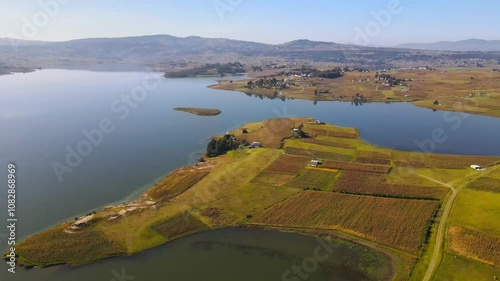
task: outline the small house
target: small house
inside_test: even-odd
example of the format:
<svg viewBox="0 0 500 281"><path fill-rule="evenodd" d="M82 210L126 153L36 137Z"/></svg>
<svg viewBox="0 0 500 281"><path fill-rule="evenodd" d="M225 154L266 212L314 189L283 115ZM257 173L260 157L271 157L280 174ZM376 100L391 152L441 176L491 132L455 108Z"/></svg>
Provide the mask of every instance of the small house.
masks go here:
<svg viewBox="0 0 500 281"><path fill-rule="evenodd" d="M296 128L292 129L292 130L294 134L298 134L299 133L299 129Z"/></svg>
<svg viewBox="0 0 500 281"><path fill-rule="evenodd" d="M484 168L478 165L471 165L470 167L475 170L483 170Z"/></svg>
<svg viewBox="0 0 500 281"><path fill-rule="evenodd" d="M252 147L257 148L261 146L260 142L252 142L251 145Z"/></svg>

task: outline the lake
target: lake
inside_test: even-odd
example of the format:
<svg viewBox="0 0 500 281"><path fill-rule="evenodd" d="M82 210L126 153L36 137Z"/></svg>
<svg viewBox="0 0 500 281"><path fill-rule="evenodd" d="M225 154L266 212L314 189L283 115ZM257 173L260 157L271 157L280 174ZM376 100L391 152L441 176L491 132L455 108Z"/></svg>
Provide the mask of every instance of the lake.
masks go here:
<svg viewBox="0 0 500 281"><path fill-rule="evenodd" d="M209 280L236 280L240 281L271 280L289 281L302 280L326 281L333 280L340 281L357 280L388 280L393 274L389 256L341 240L320 242L310 236L272 231L238 228L228 228L228 229L214 230L185 237L129 257L119 257L77 267L61 266L48 268L41 270L19 270L15 280L86 281L91 280L114 281L151 280L179 280L186 281ZM294 271L294 264L301 271Z"/></svg>
<svg viewBox="0 0 500 281"><path fill-rule="evenodd" d="M356 106L346 102L318 102L295 100L282 101L248 96L241 93L208 89L207 85L215 83L215 78L177 79L163 79L160 73L130 72L98 72L71 70L43 70L32 73L0 76L0 157L1 177L5 179L8 162L16 163L18 182L17 233L18 239L114 202L125 201L138 195L149 186L179 166L194 163L203 151L210 137L241 126L245 123L279 117L313 117L332 124L358 128L363 139L369 143L398 149L461 154L500 155L500 118L430 110L403 103L394 104L372 103ZM174 111L173 107L195 107L218 108L223 112L217 116L205 117ZM439 143L431 141L434 130L442 130L446 136L446 141ZM0 187L1 209L6 210L6 182L1 182ZM2 212L1 219L5 222L6 212ZM86 152L77 157L75 151ZM1 230L0 241L5 241L3 235ZM61 172L61 165L68 167ZM59 175L53 170L58 167ZM7 249L2 242L1 249ZM151 259L161 259L161 255ZM101 130L103 123L106 131Z"/></svg>

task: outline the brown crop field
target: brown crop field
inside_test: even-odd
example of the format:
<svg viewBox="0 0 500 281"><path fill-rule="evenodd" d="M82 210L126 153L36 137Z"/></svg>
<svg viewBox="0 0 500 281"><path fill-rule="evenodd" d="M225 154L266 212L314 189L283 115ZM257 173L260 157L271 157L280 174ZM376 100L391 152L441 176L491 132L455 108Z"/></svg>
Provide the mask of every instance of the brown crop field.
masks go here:
<svg viewBox="0 0 500 281"><path fill-rule="evenodd" d="M107 239L103 234L96 230L90 228L74 233L66 233L64 230L67 225L62 225L30 237L19 244L16 248L20 257L19 261L23 264L23 260L32 260L43 266L47 266L62 263L74 264L75 265L113 256L118 256L126 253L126 249Z"/></svg>
<svg viewBox="0 0 500 281"><path fill-rule="evenodd" d="M342 161L352 161L353 157L349 155L336 153L332 152L328 152L315 150L308 150L297 148L289 147L284 148L286 154L308 157L312 158L313 157L323 159L328 159Z"/></svg>
<svg viewBox="0 0 500 281"><path fill-rule="evenodd" d="M335 180L337 173L325 171L308 169L307 170L290 181L287 185L300 188L306 188L313 189L315 188L323 190L331 190L332 185Z"/></svg>
<svg viewBox="0 0 500 281"><path fill-rule="evenodd" d="M185 168L181 168L172 173L163 179L150 189L148 190L147 194L152 198L156 200L163 200L170 199L182 193L200 181L204 177L208 174L208 171L190 171Z"/></svg>
<svg viewBox="0 0 500 281"><path fill-rule="evenodd" d="M294 156L283 154L263 171L274 173L279 173L290 174L294 175L298 173L307 166L310 161L309 158Z"/></svg>
<svg viewBox="0 0 500 281"><path fill-rule="evenodd" d="M396 166L412 168L426 168L431 167L429 166L431 165L421 161L401 160L395 160L394 163Z"/></svg>
<svg viewBox="0 0 500 281"><path fill-rule="evenodd" d="M314 138L306 138L302 140L303 142L316 144L334 147L338 147L343 148L350 149L353 147L349 144L345 143L336 142L325 140L318 139Z"/></svg>
<svg viewBox="0 0 500 281"><path fill-rule="evenodd" d="M451 250L463 256L473 259L498 267L500 267L500 237L495 237L479 231L457 226L452 226L449 230L450 246Z"/></svg>
<svg viewBox="0 0 500 281"><path fill-rule="evenodd" d="M469 166L473 164L484 166L488 166L493 165L500 162L500 157L480 156L474 156L452 155L428 154L426 154L433 166L437 168L458 169L471 167Z"/></svg>
<svg viewBox="0 0 500 281"><path fill-rule="evenodd" d="M298 195L279 203L255 216L251 222L256 224L328 229L336 229L370 239L392 247L415 253L419 251L428 231L433 215L440 203L436 201L426 200L413 200L386 198L314 191L303 191Z"/></svg>
<svg viewBox="0 0 500 281"><path fill-rule="evenodd" d="M481 191L491 192L500 193L500 179L488 177L482 177L468 184L468 188L469 188Z"/></svg>
<svg viewBox="0 0 500 281"><path fill-rule="evenodd" d="M165 220L159 222L151 226L151 229L168 239L172 239L181 236L191 233L200 231L209 228L208 226L192 215L188 213L182 213L169 218Z"/></svg>
<svg viewBox="0 0 500 281"><path fill-rule="evenodd" d="M370 164L358 163L347 162L333 161L327 160L323 162L323 167L335 169L345 170L349 170L363 172L375 173L386 174L390 172L391 166L385 165Z"/></svg>
<svg viewBox="0 0 500 281"><path fill-rule="evenodd" d="M332 190L344 193L372 195L388 197L423 199L442 199L447 193L449 189L438 187L404 185L398 184L390 184L385 181L385 175L377 174L371 174L353 171L345 171L335 183Z"/></svg>
<svg viewBox="0 0 500 281"><path fill-rule="evenodd" d="M387 165L391 165L391 160L389 159L379 158L361 157L357 157L355 161L356 162L361 163L372 164Z"/></svg>
<svg viewBox="0 0 500 281"><path fill-rule="evenodd" d="M377 151L365 150L359 150L358 153L358 157L371 158L372 158L391 159L392 157L390 152Z"/></svg>

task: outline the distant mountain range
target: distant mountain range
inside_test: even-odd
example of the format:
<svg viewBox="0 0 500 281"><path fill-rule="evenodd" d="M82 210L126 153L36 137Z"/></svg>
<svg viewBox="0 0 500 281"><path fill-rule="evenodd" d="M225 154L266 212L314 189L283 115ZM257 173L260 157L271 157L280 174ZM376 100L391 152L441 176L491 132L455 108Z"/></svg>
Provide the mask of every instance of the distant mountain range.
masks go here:
<svg viewBox="0 0 500 281"><path fill-rule="evenodd" d="M413 43L401 44L394 47L400 48L404 48L422 50L430 50L453 51L500 51L500 40L493 40L471 39L466 40L458 41L443 41L431 43Z"/></svg>
<svg viewBox="0 0 500 281"><path fill-rule="evenodd" d="M57 42L29 41L0 38L0 63L13 66L52 68L89 68L114 65L137 67L151 67L164 70L197 66L209 63L218 63L239 62L249 65L262 65L276 63L290 63L305 64L314 63L355 66L366 68L377 68L406 67L410 65L447 66L463 66L461 62L479 58L486 65L499 64L500 54L493 52L456 52L401 49L411 47L410 45L398 46L398 48L372 47L326 42L313 41L305 39L296 40L282 44L269 44L221 38L204 38L196 36L178 37L167 35L150 35L144 36L113 38L94 38ZM477 42L475 46L482 46Z"/></svg>

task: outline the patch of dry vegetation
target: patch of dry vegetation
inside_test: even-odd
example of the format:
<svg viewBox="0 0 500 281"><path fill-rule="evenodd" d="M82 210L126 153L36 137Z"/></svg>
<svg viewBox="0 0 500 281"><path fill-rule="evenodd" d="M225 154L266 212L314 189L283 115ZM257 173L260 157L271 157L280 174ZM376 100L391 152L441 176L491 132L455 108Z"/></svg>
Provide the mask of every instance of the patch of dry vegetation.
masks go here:
<svg viewBox="0 0 500 281"><path fill-rule="evenodd" d="M448 190L447 188L428 186L393 184L387 183L385 175L364 173L363 172L349 171L345 171L335 183L332 190L344 193L355 194L373 195L387 197L422 199L431 199L438 200L443 198L447 194Z"/></svg>
<svg viewBox="0 0 500 281"><path fill-rule="evenodd" d="M298 173L304 169L307 165L309 163L310 159L303 157L294 156L283 154L265 169L266 172L279 173L289 174L294 175Z"/></svg>
<svg viewBox="0 0 500 281"><path fill-rule="evenodd" d="M500 179L488 177L481 177L474 181L470 183L469 182L468 188L474 189L480 191L482 191L500 193Z"/></svg>
<svg viewBox="0 0 500 281"><path fill-rule="evenodd" d="M29 237L17 245L17 253L20 257L19 262L22 264L34 261L41 266L47 266L64 263L76 265L100 259L126 254L126 249L114 242L98 231L90 228L74 233L69 233L65 232L66 225L62 225Z"/></svg>
<svg viewBox="0 0 500 281"><path fill-rule="evenodd" d="M484 263L498 267L500 267L500 237L492 236L483 232L457 226L452 226L449 230L450 248L455 252L465 257L480 261Z"/></svg>
<svg viewBox="0 0 500 281"><path fill-rule="evenodd" d="M290 147L285 147L284 150L286 154L306 157L313 158L328 159L342 161L351 161L353 158L353 156L344 154L338 154L340 153L321 151L317 150L305 149Z"/></svg>
<svg viewBox="0 0 500 281"><path fill-rule="evenodd" d="M361 163L343 162L326 160L323 164L322 166L326 168L329 168L343 170L357 171L362 172L373 173L388 174L392 166L386 165L369 164Z"/></svg>
<svg viewBox="0 0 500 281"><path fill-rule="evenodd" d="M178 237L208 229L211 228L202 222L198 218L187 212L182 213L161 221L151 226L151 229L161 235L170 240Z"/></svg>
<svg viewBox="0 0 500 281"><path fill-rule="evenodd" d="M155 200L167 200L173 198L178 195L190 188L197 183L204 177L209 173L209 171L203 170L196 170L192 171L185 167L177 170L173 172L159 182L147 191L148 196L149 196Z"/></svg>
<svg viewBox="0 0 500 281"><path fill-rule="evenodd" d="M418 252L425 238L435 212L440 203L436 201L424 200L412 200L385 198L310 191L305 191L258 214L250 221L255 224L301 227L339 230L376 241L383 244L410 252Z"/></svg>
<svg viewBox="0 0 500 281"><path fill-rule="evenodd" d="M337 173L325 171L308 169L296 177L287 184L287 185L300 188L307 189L313 189L330 190L337 175Z"/></svg>

